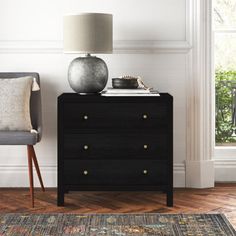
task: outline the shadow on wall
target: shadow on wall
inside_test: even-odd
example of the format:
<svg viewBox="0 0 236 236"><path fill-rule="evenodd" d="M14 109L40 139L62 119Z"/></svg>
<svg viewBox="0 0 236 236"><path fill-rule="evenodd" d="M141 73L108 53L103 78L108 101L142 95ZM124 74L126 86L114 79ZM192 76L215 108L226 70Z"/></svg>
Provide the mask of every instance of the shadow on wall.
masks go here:
<svg viewBox="0 0 236 236"><path fill-rule="evenodd" d="M55 134L57 123L57 98L58 94L56 90L55 81L53 84L53 78L51 79L47 76L42 74L40 77L41 77L41 85L42 103L43 123L43 136L51 139L52 138L56 138L56 134Z"/></svg>

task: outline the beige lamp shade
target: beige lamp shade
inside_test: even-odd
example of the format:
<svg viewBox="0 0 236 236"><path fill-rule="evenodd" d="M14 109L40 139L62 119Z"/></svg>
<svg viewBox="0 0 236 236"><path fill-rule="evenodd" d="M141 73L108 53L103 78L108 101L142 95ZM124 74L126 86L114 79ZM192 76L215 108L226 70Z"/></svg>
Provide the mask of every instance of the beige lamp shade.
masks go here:
<svg viewBox="0 0 236 236"><path fill-rule="evenodd" d="M72 15L68 15L64 16L64 52L67 53L112 53L113 47L113 18L112 14L94 13L84 13L82 14Z"/></svg>

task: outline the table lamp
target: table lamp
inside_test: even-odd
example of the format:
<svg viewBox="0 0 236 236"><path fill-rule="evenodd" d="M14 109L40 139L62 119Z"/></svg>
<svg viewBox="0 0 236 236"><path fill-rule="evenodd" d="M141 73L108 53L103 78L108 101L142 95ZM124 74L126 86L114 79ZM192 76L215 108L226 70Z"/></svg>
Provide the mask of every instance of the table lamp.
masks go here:
<svg viewBox="0 0 236 236"><path fill-rule="evenodd" d="M69 15L64 16L64 53L79 53L85 54L85 56L76 58L70 63L68 71L68 80L71 87L74 91L81 94L96 93L100 92L105 88L108 78L108 69L106 63L102 59L95 56L91 56L91 53L96 53L100 54L107 53L112 53L113 47L113 26L112 28L113 17L111 14L95 13L81 13L83 14Z"/></svg>

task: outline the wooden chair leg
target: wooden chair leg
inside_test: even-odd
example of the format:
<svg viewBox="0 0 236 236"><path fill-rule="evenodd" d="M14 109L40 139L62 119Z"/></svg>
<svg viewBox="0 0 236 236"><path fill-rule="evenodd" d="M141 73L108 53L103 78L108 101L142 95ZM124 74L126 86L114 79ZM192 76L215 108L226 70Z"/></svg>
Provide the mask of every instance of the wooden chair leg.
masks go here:
<svg viewBox="0 0 236 236"><path fill-rule="evenodd" d="M31 154L34 164L34 165L36 169L36 170L39 180L42 190L42 191L46 191L45 190L43 183L43 182L40 171L37 159L34 149L35 148L31 145L29 145L30 151L31 149Z"/></svg>
<svg viewBox="0 0 236 236"><path fill-rule="evenodd" d="M32 161L31 148L30 150L29 146L27 146L28 157L28 161L29 177L30 187L31 203L32 207L34 207L34 191L33 176L33 170Z"/></svg>

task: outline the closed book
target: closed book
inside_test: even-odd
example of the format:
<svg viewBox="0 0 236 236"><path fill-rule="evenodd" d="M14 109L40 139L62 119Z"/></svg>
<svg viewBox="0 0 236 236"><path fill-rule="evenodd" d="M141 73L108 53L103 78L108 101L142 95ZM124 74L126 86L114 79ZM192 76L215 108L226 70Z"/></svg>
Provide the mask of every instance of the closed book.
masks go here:
<svg viewBox="0 0 236 236"><path fill-rule="evenodd" d="M115 94L147 94L158 93L158 91L156 90L148 90L140 88L134 89L119 89L109 88L105 91L104 92L104 93Z"/></svg>
<svg viewBox="0 0 236 236"><path fill-rule="evenodd" d="M133 93L101 93L102 96L108 96L112 97L112 96L116 97L120 96L123 97L121 96L125 97L128 96L132 96L139 97L137 96L142 97L150 97L148 96L152 97L156 96L160 96L160 94L158 93L148 93L146 94L142 93L144 94L140 93L135 93L137 94Z"/></svg>

